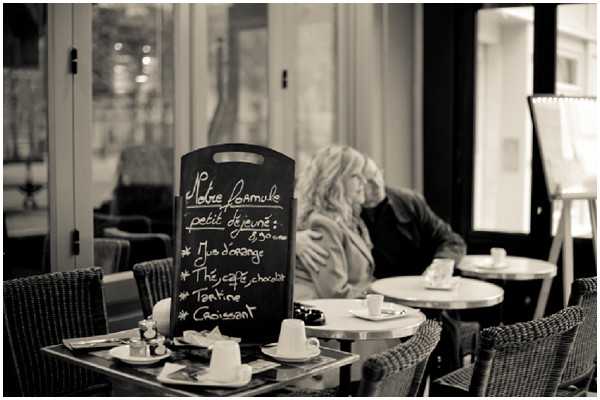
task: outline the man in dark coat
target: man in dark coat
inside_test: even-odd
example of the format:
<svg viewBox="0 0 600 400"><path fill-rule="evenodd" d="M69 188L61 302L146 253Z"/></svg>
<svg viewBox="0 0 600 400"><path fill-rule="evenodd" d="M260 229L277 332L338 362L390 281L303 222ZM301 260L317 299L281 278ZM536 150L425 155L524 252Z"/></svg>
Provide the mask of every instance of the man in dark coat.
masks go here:
<svg viewBox="0 0 600 400"><path fill-rule="evenodd" d="M393 189L385 186L382 173L375 163L369 159L364 172L366 180L365 194L366 200L361 216L367 226L373 245L372 253L375 261L374 275L378 279L394 276L422 274L435 258L453 258L457 264L466 253L466 245L462 238L453 231L451 227L433 212L422 196L408 189ZM318 233L310 231L304 231L297 234L297 255L303 263L317 269L326 262L327 252L318 246Z"/></svg>

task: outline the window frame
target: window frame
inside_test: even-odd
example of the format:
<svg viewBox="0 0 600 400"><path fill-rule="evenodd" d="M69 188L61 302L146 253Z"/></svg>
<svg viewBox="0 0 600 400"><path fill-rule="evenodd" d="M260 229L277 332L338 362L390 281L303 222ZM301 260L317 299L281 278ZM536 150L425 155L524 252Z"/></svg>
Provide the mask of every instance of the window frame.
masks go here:
<svg viewBox="0 0 600 400"><path fill-rule="evenodd" d="M465 237L471 248L481 251L492 241L504 246L513 254L526 252L533 256L546 258L545 252L535 251L532 244L549 238L549 234L543 234L545 225L549 227L550 213L538 152L537 141L533 138L530 234L489 231L474 231L473 226L473 210L475 123L476 39L476 19L477 11L484 8L499 8L503 5L488 6L479 4L450 7L451 20L446 22L447 52L444 56L452 67L443 79L454 82L451 88L443 93L451 106L446 105L444 110L434 104L430 104L425 100L424 120L425 130L425 194L443 217L452 223L453 227ZM520 6L534 6L534 43L540 43L538 38L546 36L546 41L540 46L534 45L534 93L554 92L555 58L548 55L556 49L555 23L537 23L551 17L556 18L554 5L520 4ZM443 62L438 66L427 60L427 55L435 56L426 50L425 65L425 95L434 103L439 84L426 79L449 65ZM445 119L436 123L448 125L441 129L447 133L447 137L440 141L440 134L433 138L434 127L430 121L434 114L439 115L443 112ZM436 162L433 155L451 147L451 152ZM428 31L425 27L425 48L428 48ZM438 42L439 38L431 36L431 40ZM432 7L426 7L426 12L432 12ZM458 45L458 43L469 43L469 45ZM439 168L445 164L450 168ZM439 169L447 170L440 174ZM536 210L542 206L541 213Z"/></svg>
<svg viewBox="0 0 600 400"><path fill-rule="evenodd" d="M91 183L92 135L92 4L64 5L49 4L49 44L48 49L49 75L49 223L51 238L52 271L65 271L93 266L93 211L90 187ZM208 87L207 66L206 4L174 4L174 54L175 60L174 105L174 194L179 192L179 165L181 156L195 148L207 146L206 92ZM294 116L290 101L291 91L282 91L279 73L270 73L268 81L270 146L280 151L294 155L294 138L286 127ZM109 274L104 279L105 295L110 318L111 330L122 329L141 315L135 310L123 311L123 305L135 305L139 302L132 271ZM292 52L286 44L286 36L290 34L284 18L290 19L288 5L268 4L269 22L268 26L269 44L268 71L280 71L285 68ZM72 46L77 47L79 55L78 75L68 74L66 58ZM73 228L80 231L81 254L76 257L71 254L71 235ZM340 119L346 120L349 114L344 106L340 106ZM349 53L353 45L349 44L340 50ZM352 27L353 21L343 20ZM337 99L347 99L338 93ZM338 11L336 19L343 18ZM342 33L338 30L338 40ZM352 74L349 79L357 79Z"/></svg>
<svg viewBox="0 0 600 400"><path fill-rule="evenodd" d="M85 50L82 45L91 35L91 25L88 33L86 23L91 21L87 6L48 4L48 170L49 245L51 271L65 271L93 265L92 226L92 216L86 212L86 207L91 205L91 197L77 191L77 187L86 181L91 166L86 167L87 148L90 144L89 137L85 132L91 132L91 119L86 125L86 109L89 105L86 99L91 96L91 85L88 89L86 85L89 78L86 70L91 68L91 59L84 60ZM67 61L72 47L79 48L78 74L72 74L69 70ZM73 234L75 230L79 231L80 250L78 255L73 254Z"/></svg>
<svg viewBox="0 0 600 400"><path fill-rule="evenodd" d="M452 225L455 230L465 238L469 254L488 254L491 247L504 247L509 254L547 260L552 240L551 232L552 206L546 188L538 142L534 131L532 144L530 234L501 232L473 231L473 212L475 119L476 45L476 16L479 9L505 7L509 5L478 5L444 6L425 5L424 42L424 156L425 164L424 179L425 195L433 209ZM557 42L557 4L520 4L517 6L534 6L534 16L533 94L555 93ZM575 277L589 275L595 263L591 239L575 238L574 243L575 265L580 265L575 271ZM562 284L560 272L555 279L548 307L548 313L563 306L559 291ZM532 293L520 293L526 296L537 296L537 290ZM540 283L532 282L533 288Z"/></svg>

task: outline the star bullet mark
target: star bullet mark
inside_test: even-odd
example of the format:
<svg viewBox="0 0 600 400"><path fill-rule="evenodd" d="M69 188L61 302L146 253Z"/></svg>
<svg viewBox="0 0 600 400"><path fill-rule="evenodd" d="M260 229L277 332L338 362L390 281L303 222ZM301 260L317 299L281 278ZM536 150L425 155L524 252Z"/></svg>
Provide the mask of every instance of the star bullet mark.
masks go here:
<svg viewBox="0 0 600 400"><path fill-rule="evenodd" d="M178 317L179 320L185 320L189 314L187 311L180 311Z"/></svg>
<svg viewBox="0 0 600 400"><path fill-rule="evenodd" d="M179 294L179 298L180 300L184 300L189 296L189 292L182 292Z"/></svg>
<svg viewBox="0 0 600 400"><path fill-rule="evenodd" d="M191 255L191 248L187 246L182 250L181 251L181 256L184 257Z"/></svg>
<svg viewBox="0 0 600 400"><path fill-rule="evenodd" d="M187 271L189 270L185 270L181 272L180 276L181 280L185 282L186 280L190 275L191 274Z"/></svg>

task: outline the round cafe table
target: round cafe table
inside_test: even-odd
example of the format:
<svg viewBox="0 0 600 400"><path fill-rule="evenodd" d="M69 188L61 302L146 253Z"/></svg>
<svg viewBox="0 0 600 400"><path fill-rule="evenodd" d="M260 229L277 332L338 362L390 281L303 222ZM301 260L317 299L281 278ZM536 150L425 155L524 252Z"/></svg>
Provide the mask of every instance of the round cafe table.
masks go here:
<svg viewBox="0 0 600 400"><path fill-rule="evenodd" d="M424 278L420 276L402 276L377 280L369 286L372 292L384 295L388 300L409 306L440 310L458 310L493 306L502 302L504 290L497 285L479 280L467 278L460 278L455 288L451 290L434 290L426 288Z"/></svg>
<svg viewBox="0 0 600 400"><path fill-rule="evenodd" d="M552 281L557 273L557 266L547 261L528 258L524 257L506 256L506 266L498 268L489 266L492 259L490 255L468 255L463 258L457 267L461 272L462 275L483 279L493 279L519 281L534 280L543 279L541 291L538 297L534 318L542 318L545 310Z"/></svg>
<svg viewBox="0 0 600 400"><path fill-rule="evenodd" d="M409 306L430 309L433 317L443 324L442 311L447 310L462 310L476 308L489 307L499 304L503 301L504 289L494 284L479 280L460 277L456 286L450 290L436 290L426 288L425 281L422 276L400 276L377 280L370 285L370 292L384 295L387 300ZM440 376L445 372L444 368L448 369L448 363L444 361L443 351L448 349L442 349L439 344L430 358L430 362L427 370L432 379Z"/></svg>
<svg viewBox="0 0 600 400"><path fill-rule="evenodd" d="M340 350L352 353L352 345L353 341L392 339L401 338L412 336L426 319L425 315L418 310L408 308L406 316L382 321L371 321L358 318L351 314L349 310L358 310L366 308L362 299L318 299L314 300L302 300L302 304L314 307L322 311L325 316L326 324L321 326L306 326L306 335L323 339L337 339L340 344ZM343 394L348 394L351 380L351 365L340 368L340 389ZM390 305L397 308L397 305Z"/></svg>

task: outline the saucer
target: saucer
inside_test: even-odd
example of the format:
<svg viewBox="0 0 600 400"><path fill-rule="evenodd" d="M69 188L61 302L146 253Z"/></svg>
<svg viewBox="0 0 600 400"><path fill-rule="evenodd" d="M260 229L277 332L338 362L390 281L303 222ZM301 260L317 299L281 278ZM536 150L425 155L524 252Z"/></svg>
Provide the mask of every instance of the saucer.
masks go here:
<svg viewBox="0 0 600 400"><path fill-rule="evenodd" d="M167 358L171 355L171 351L168 349L166 349L166 354L158 356L150 356L144 357L130 356L129 351L129 345L123 345L116 347L112 348L109 352L110 356L128 364L135 365L149 365L154 364L162 360Z"/></svg>
<svg viewBox="0 0 600 400"><path fill-rule="evenodd" d="M407 315L407 309L382 308L380 315L370 315L368 309L349 310L350 313L356 317L372 321L383 321L403 317Z"/></svg>
<svg viewBox="0 0 600 400"><path fill-rule="evenodd" d="M211 375L210 370L207 374L199 376L196 381L195 385L200 386L211 386L215 387L236 388L241 387L247 385L252 379L252 372L247 379L240 379L232 381L227 382L211 379ZM246 363L242 365L247 365Z"/></svg>
<svg viewBox="0 0 600 400"><path fill-rule="evenodd" d="M172 364L167 362L156 379L161 383L197 386L205 386L229 388L238 388L247 385L252 379L252 375L246 380L242 380L226 382L211 380L209 373L201 375L199 380L191 377L187 374L181 375L179 373L187 368L185 365Z"/></svg>
<svg viewBox="0 0 600 400"><path fill-rule="evenodd" d="M277 343L274 343L261 347L261 351L262 353L271 357L277 360L285 362L305 362L310 360L320 355L320 348L314 348L314 350L309 353L299 357L281 356L277 354Z"/></svg>
<svg viewBox="0 0 600 400"><path fill-rule="evenodd" d="M435 285L435 286L430 283L426 281L425 282L425 287L426 289L435 290L442 290L449 291L455 289L458 285L460 281L460 277L456 276L457 277L452 277L446 284L442 285Z"/></svg>

